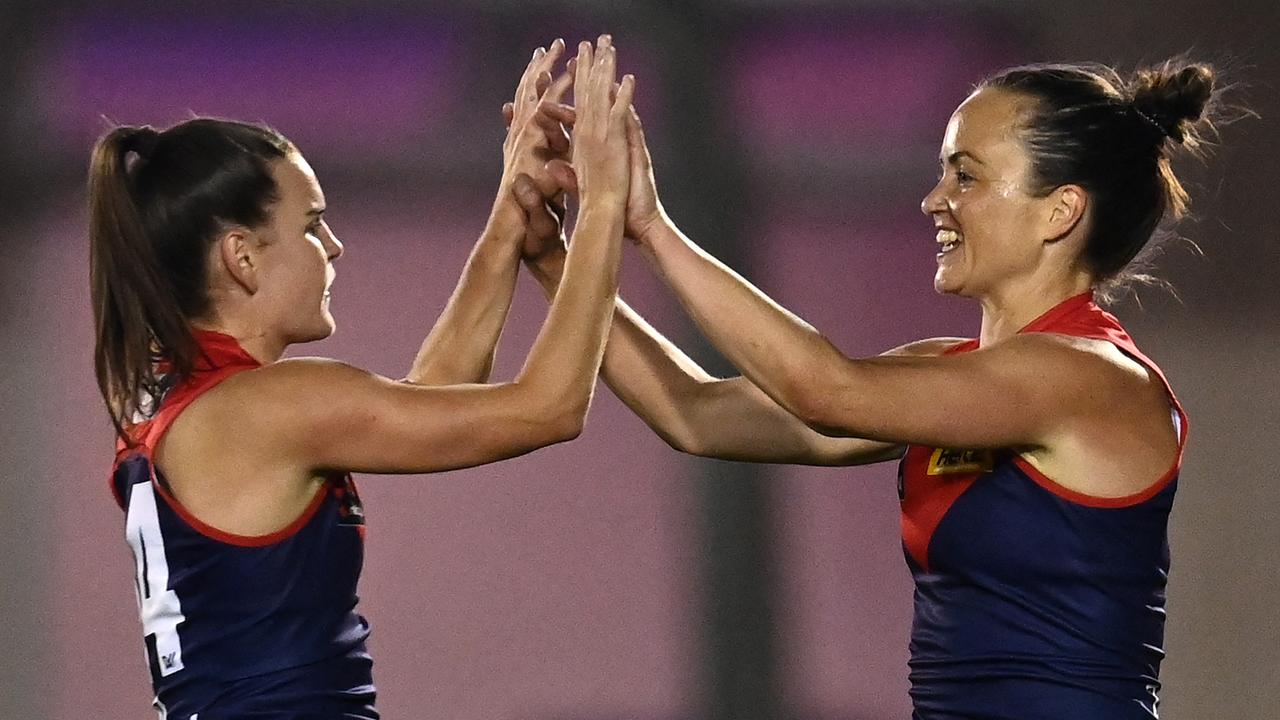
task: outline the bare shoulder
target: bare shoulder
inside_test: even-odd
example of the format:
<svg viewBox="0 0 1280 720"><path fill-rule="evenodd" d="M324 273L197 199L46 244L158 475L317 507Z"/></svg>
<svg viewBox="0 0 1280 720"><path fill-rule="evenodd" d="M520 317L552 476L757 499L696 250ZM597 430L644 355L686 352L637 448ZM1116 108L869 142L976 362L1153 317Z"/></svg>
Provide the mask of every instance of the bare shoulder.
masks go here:
<svg viewBox="0 0 1280 720"><path fill-rule="evenodd" d="M300 440L336 416L354 414L362 404L359 400L394 382L388 379L339 361L323 358L292 358L274 362L230 376L195 401L184 413L206 432L209 442L219 438L223 444L231 444L245 451L255 447L269 454L288 444L288 439Z"/></svg>
<svg viewBox="0 0 1280 720"><path fill-rule="evenodd" d="M968 338L952 337L936 337L914 341L886 351L883 355L890 356L923 357L931 357L940 355L955 346L968 341Z"/></svg>
<svg viewBox="0 0 1280 720"><path fill-rule="evenodd" d="M1065 421L1050 443L1040 451L1023 453L1024 459L1059 484L1076 491L1100 497L1124 497L1147 489L1175 464L1179 451L1178 429L1171 420L1169 395L1162 379L1156 373L1109 342L1037 332L1009 340L1011 349L1022 351L1044 366L1044 382L1055 385L1054 399Z"/></svg>
<svg viewBox="0 0 1280 720"><path fill-rule="evenodd" d="M305 357L280 360L230 377L216 389L230 406L242 408L252 405L264 410L278 408L283 411L297 411L312 412L343 403L351 399L352 393L363 393L383 386L391 387L395 381L341 361L318 357Z"/></svg>
<svg viewBox="0 0 1280 720"><path fill-rule="evenodd" d="M1157 386L1163 386L1152 371L1108 341L1050 333L1028 333L1010 338L1002 343L1010 350L1035 360L1050 363L1049 369L1096 382L1109 382L1130 388L1149 385L1154 381Z"/></svg>
<svg viewBox="0 0 1280 720"><path fill-rule="evenodd" d="M990 352L992 360L998 359L999 372L1015 373L1026 383L1035 383L1043 389L1043 400L1050 402L1062 419L1060 442L1069 437L1076 439L1062 443L1068 447L1114 447L1117 455L1140 455L1146 450L1127 446L1120 438L1139 439L1138 445L1164 448L1177 440L1171 433L1168 390L1157 374L1107 341L1047 333L1030 333L1016 336L969 355L976 356Z"/></svg>

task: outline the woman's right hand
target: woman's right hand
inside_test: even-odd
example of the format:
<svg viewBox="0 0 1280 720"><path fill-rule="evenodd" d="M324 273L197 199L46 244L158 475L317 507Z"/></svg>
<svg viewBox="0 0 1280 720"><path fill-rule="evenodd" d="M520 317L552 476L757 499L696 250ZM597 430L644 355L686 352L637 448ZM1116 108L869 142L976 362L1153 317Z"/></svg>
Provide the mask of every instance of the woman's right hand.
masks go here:
<svg viewBox="0 0 1280 720"><path fill-rule="evenodd" d="M630 157L629 191L626 210L625 235L642 246L648 234L670 222L657 193L651 158L640 119L633 106L628 111L627 138ZM538 106L539 124L543 129L549 142L561 142L565 136L565 128L574 129L578 114L574 107L556 102L543 102ZM546 178L553 182L553 191L577 194L577 180L573 167L564 160L555 157L546 164ZM517 178L516 192L522 206L531 217L543 220L542 198L529 194L533 192L547 196L551 193L540 183L523 183ZM550 222L542 221L541 226L550 226ZM541 253L534 253L532 260Z"/></svg>
<svg viewBox="0 0 1280 720"><path fill-rule="evenodd" d="M616 52L608 35L602 35L595 49L587 42L580 42L574 81L575 119L573 137L572 162L581 205L580 214L585 215L597 212L624 213L630 185L630 158L627 139L627 126L634 90L634 78L630 74L624 77L613 99L616 71Z"/></svg>

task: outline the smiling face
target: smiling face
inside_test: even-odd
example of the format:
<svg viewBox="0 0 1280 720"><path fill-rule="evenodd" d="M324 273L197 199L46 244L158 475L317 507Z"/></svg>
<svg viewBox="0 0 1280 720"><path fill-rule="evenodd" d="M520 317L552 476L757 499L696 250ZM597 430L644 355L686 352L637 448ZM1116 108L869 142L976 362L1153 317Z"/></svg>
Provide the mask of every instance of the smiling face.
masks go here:
<svg viewBox="0 0 1280 720"><path fill-rule="evenodd" d="M261 241L259 249L260 274L258 312L285 344L318 340L329 336L336 326L329 310L329 288L335 276L332 262L342 254L343 246L324 221L325 199L313 170L299 153L294 152L272 164L272 174L276 184L279 200L272 205L270 222L256 231Z"/></svg>
<svg viewBox="0 0 1280 720"><path fill-rule="evenodd" d="M934 284L936 291L980 298L991 293L1007 281L1033 273L1042 258L1046 198L1038 198L1032 194L1030 157L1018 136L1019 123L1031 106L1026 96L988 87L974 93L956 110L949 121L940 154L942 172L939 181L923 201L920 209L934 220L940 250Z"/></svg>

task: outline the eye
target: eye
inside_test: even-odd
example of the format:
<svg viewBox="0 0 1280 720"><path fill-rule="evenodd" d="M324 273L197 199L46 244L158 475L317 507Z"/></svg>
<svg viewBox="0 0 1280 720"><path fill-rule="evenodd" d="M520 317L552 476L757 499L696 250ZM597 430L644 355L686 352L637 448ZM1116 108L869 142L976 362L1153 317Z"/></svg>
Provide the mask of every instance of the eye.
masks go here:
<svg viewBox="0 0 1280 720"><path fill-rule="evenodd" d="M967 184L975 180L973 176L962 170L958 170L956 174L957 180L962 184Z"/></svg>
<svg viewBox="0 0 1280 720"><path fill-rule="evenodd" d="M322 227L322 222L318 220L307 226L307 234L309 234L318 237L320 236Z"/></svg>

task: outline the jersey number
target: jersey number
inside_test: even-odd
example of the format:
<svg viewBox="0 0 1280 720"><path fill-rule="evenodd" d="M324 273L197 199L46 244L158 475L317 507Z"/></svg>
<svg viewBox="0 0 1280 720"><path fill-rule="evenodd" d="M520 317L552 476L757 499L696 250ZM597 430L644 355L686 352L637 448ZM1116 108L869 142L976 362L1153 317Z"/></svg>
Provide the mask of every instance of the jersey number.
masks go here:
<svg viewBox="0 0 1280 720"><path fill-rule="evenodd" d="M151 482L135 484L132 489L127 516L126 529L128 542L133 552L136 568L135 579L140 614L144 636L154 636L155 655L152 659L161 676L167 676L184 669L177 626L185 620L177 594L168 588L169 572L157 511L155 492Z"/></svg>

